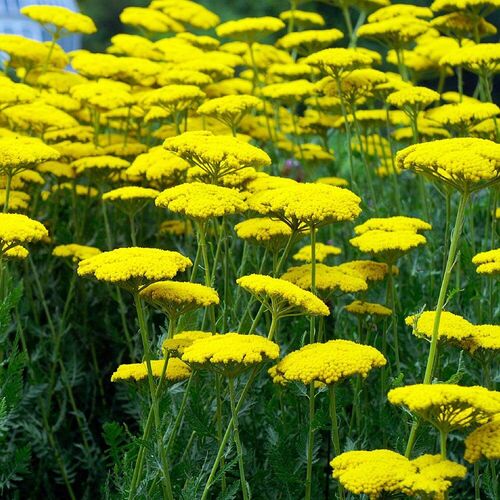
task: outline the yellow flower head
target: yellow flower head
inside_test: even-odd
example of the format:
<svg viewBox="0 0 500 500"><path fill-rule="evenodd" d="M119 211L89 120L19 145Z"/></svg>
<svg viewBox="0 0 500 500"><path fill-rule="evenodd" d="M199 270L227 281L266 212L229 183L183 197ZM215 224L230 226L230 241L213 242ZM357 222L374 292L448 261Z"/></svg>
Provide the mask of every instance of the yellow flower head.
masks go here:
<svg viewBox="0 0 500 500"><path fill-rule="evenodd" d="M12 214L0 213L0 243L3 252L20 244L23 245L27 243L39 241L48 237L48 231L41 223L21 214Z"/></svg>
<svg viewBox="0 0 500 500"><path fill-rule="evenodd" d="M431 6L431 9L436 12L441 10L448 11L453 11L462 10L477 14L484 11L484 15L500 7L500 3L499 0L434 0Z"/></svg>
<svg viewBox="0 0 500 500"><path fill-rule="evenodd" d="M112 201L132 201L130 200L139 201L145 201L156 198L160 194L158 190L153 189L134 186L126 186L124 187L118 188L107 192L102 195L103 200Z"/></svg>
<svg viewBox="0 0 500 500"><path fill-rule="evenodd" d="M112 172L118 172L126 169L131 165L128 161L121 158L109 155L102 155L98 156L92 156L81 158L72 162L70 166L75 169L77 175L90 174L94 173L99 174L106 175Z"/></svg>
<svg viewBox="0 0 500 500"><path fill-rule="evenodd" d="M127 7L120 13L120 21L124 24L144 29L144 30L155 33L162 33L169 32L178 33L185 30L182 24L173 19L162 12L150 8L136 7Z"/></svg>
<svg viewBox="0 0 500 500"><path fill-rule="evenodd" d="M37 101L31 103L18 105L7 108L3 113L19 128L25 130L33 129L41 133L50 128L58 128L62 129L77 126L78 122L71 116L67 113L53 106L46 104L41 101Z"/></svg>
<svg viewBox="0 0 500 500"><path fill-rule="evenodd" d="M187 282L167 281L159 281L148 286L140 291L140 296L145 300L165 312L171 319L177 318L181 315L202 307L208 307L219 303L219 298L216 290L200 284Z"/></svg>
<svg viewBox="0 0 500 500"><path fill-rule="evenodd" d="M340 248L332 245L320 243L316 243L315 248L315 261L321 263L325 261L329 256L333 256L338 255L342 252ZM312 261L312 252L311 245L306 245L293 255L293 259L299 261L303 261L309 263Z"/></svg>
<svg viewBox="0 0 500 500"><path fill-rule="evenodd" d="M339 269L358 273L367 281L382 281L389 272L389 268L387 264L368 260L357 260L343 263L338 266ZM392 266L392 272L394 275L398 274L398 269L396 266Z"/></svg>
<svg viewBox="0 0 500 500"><path fill-rule="evenodd" d="M357 235L360 235L372 230L391 231L412 231L417 232L431 230L432 226L428 223L420 219L411 217L399 216L393 216L395 217L379 218L371 218L362 224L355 227L354 230Z"/></svg>
<svg viewBox="0 0 500 500"><path fill-rule="evenodd" d="M410 169L416 172L449 185L461 191L477 191L486 185L490 185L500 180L500 145L489 140L474 138L451 138L409 146L398 153L396 157L398 167L402 169Z"/></svg>
<svg viewBox="0 0 500 500"><path fill-rule="evenodd" d="M334 458L330 464L333 469L333 477L338 480L344 488L355 494L365 494L374 499L386 494L402 493L412 497L425 497L442 499L447 490L451 487L451 480L464 478L467 472L465 467L449 460L444 460L438 455L424 455L413 460L408 459L402 455L386 449L380 449L369 451L348 451Z"/></svg>
<svg viewBox="0 0 500 500"><path fill-rule="evenodd" d="M476 102L472 103L466 102L455 104L446 104L430 110L426 111L426 118L437 122L439 125L448 127L453 130L457 130L461 135L465 135L469 128L484 120L492 118L500 113L500 109L496 104Z"/></svg>
<svg viewBox="0 0 500 500"><path fill-rule="evenodd" d="M131 380L140 381L146 379L148 376L148 371L146 362L141 363L125 364L120 365L112 375L111 380L113 382L124 380ZM173 382L177 382L187 379L191 375L191 371L188 365L177 358L169 358L165 376L166 380ZM165 360L151 360L151 367L153 376L158 378L162 376L165 364Z"/></svg>
<svg viewBox="0 0 500 500"><path fill-rule="evenodd" d="M372 303L356 300L346 306L345 305L345 310L352 314L364 316L365 315L386 317L392 315L392 310L380 304L376 303Z"/></svg>
<svg viewBox="0 0 500 500"><path fill-rule="evenodd" d="M493 421L485 424L474 430L465 440L465 449L464 458L471 463L475 463L483 457L489 460L496 460L500 459L500 418L497 416Z"/></svg>
<svg viewBox="0 0 500 500"><path fill-rule="evenodd" d="M246 369L264 362L278 358L279 354L279 346L273 342L258 335L231 333L217 334L210 337L197 340L190 346L186 347L182 356L182 360L195 367L206 368L211 368L221 372L230 377L237 375Z"/></svg>
<svg viewBox="0 0 500 500"><path fill-rule="evenodd" d="M312 95L315 93L315 84L303 79L286 82L270 84L262 88L262 95L270 100L280 101L288 104L299 102Z"/></svg>
<svg viewBox="0 0 500 500"><path fill-rule="evenodd" d="M92 257L96 255L101 254L101 250L95 247L77 244L66 244L64 245L59 245L54 248L52 252L52 256L63 258L69 258L75 263L88 258Z"/></svg>
<svg viewBox="0 0 500 500"><path fill-rule="evenodd" d="M159 233L163 235L166 234L174 235L175 236L188 235L192 233L192 224L188 221L175 220L171 220L165 220L161 222L160 226Z"/></svg>
<svg viewBox="0 0 500 500"><path fill-rule="evenodd" d="M95 33L97 29L92 19L85 15L60 6L46 5L30 5L21 8L20 12L24 15L46 27L46 25L51 25L56 28L48 31L52 32L63 32L89 34Z"/></svg>
<svg viewBox="0 0 500 500"><path fill-rule="evenodd" d="M403 47L428 31L429 27L428 22L410 15L403 15L379 21L371 22L360 27L358 31L358 36L363 37L372 38L383 41L392 47Z"/></svg>
<svg viewBox="0 0 500 500"><path fill-rule="evenodd" d="M11 189L9 192L8 211L12 212L25 211L28 209L31 196L26 193L22 191L14 190ZM0 189L0 206L4 207L7 200L7 193L5 189Z"/></svg>
<svg viewBox="0 0 500 500"><path fill-rule="evenodd" d="M481 355L488 355L489 353L495 356L500 349L500 325L482 324L484 325L472 325L472 332L471 336L464 338L461 342L461 346L466 350L472 354L476 354L478 350Z"/></svg>
<svg viewBox="0 0 500 500"><path fill-rule="evenodd" d="M359 206L360 198L349 190L333 186L315 183L297 183L286 187L258 192L248 199L249 208L261 214L278 218L294 227L306 225L320 226L331 223L353 220L360 214L361 210Z"/></svg>
<svg viewBox="0 0 500 500"><path fill-rule="evenodd" d="M472 424L480 424L488 422L496 414L500 413L500 397L498 392L489 390L480 386L466 387L453 384L418 384L391 389L388 394L389 401L395 405L405 406L409 411L430 423L438 429L449 432L455 429L468 427Z"/></svg>
<svg viewBox="0 0 500 500"><path fill-rule="evenodd" d="M422 109L428 106L434 102L440 99L440 95L436 92L425 87L408 86L391 94L387 97L387 103L399 108L404 109L408 108L413 109Z"/></svg>
<svg viewBox="0 0 500 500"><path fill-rule="evenodd" d="M194 1L188 0L153 0L150 5L150 8L160 10L173 19L181 23L190 25L196 28L207 30L213 28L220 22L220 17L202 5Z"/></svg>
<svg viewBox="0 0 500 500"><path fill-rule="evenodd" d="M409 4L394 4L378 9L368 17L368 23L383 21L396 18L402 16L412 16L416 18L433 18L433 13L431 9L427 7L422 7Z"/></svg>
<svg viewBox="0 0 500 500"><path fill-rule="evenodd" d="M235 230L238 237L244 240L254 244L262 245L268 248L272 251L277 251L285 245L291 234L291 230L288 225L281 221L265 217L259 218L251 218L239 223L235 226Z"/></svg>
<svg viewBox="0 0 500 500"><path fill-rule="evenodd" d="M11 82L10 80L2 81L2 84L0 88L0 110L6 107L18 104L29 103L36 99L37 94L35 90L28 85Z"/></svg>
<svg viewBox="0 0 500 500"><path fill-rule="evenodd" d="M293 21L294 24L302 29L314 27L320 27L325 25L325 21L323 17L319 14L315 12L300 10L297 9L293 10L289 10L283 11L279 14L279 18L283 21L289 24Z"/></svg>
<svg viewBox="0 0 500 500"><path fill-rule="evenodd" d="M337 77L343 72L370 65L372 61L371 57L361 52L354 49L335 48L333 49L325 49L312 54L305 58L302 62L318 68L323 72L331 76Z"/></svg>
<svg viewBox="0 0 500 500"><path fill-rule="evenodd" d="M12 175L23 170L28 169L46 161L59 159L60 154L54 149L46 145L40 140L35 138L20 136L8 136L6 137L0 137L0 174L8 174Z"/></svg>
<svg viewBox="0 0 500 500"><path fill-rule="evenodd" d="M252 43L280 30L286 27L285 26L284 22L277 18L266 16L262 17L249 17L230 21L223 23L216 27L216 32L219 37L224 38L231 38L237 40L244 41L248 43Z"/></svg>
<svg viewBox="0 0 500 500"><path fill-rule="evenodd" d="M448 53L442 57L439 63L444 66L461 66L469 71L479 74L486 74L490 75L498 72L500 68L500 43L483 43L475 45L466 45Z"/></svg>
<svg viewBox="0 0 500 500"><path fill-rule="evenodd" d="M276 366L275 376L281 377L286 381L293 381L308 384L312 382L320 382L328 385L336 383L354 375L361 375L364 379L373 368L385 366L387 361L381 353L373 347L356 343L351 341L338 339L322 343L315 343L307 345L285 356Z"/></svg>
<svg viewBox="0 0 500 500"><path fill-rule="evenodd" d="M262 150L231 136L216 136L210 132L201 131L187 132L175 137L165 140L163 147L175 153L193 166L201 167L215 182L223 176L234 173L243 168L250 167L258 169L271 164L271 158Z"/></svg>
<svg viewBox="0 0 500 500"><path fill-rule="evenodd" d="M340 30L333 28L332 29L322 30L310 30L288 33L278 40L276 44L279 47L289 51L296 50L301 54L306 55L328 48L336 42L342 39L344 35Z"/></svg>
<svg viewBox="0 0 500 500"><path fill-rule="evenodd" d="M252 274L237 279L236 283L253 295L261 302L269 308L272 304L274 310L278 310L280 316L303 314L314 316L329 316L329 310L325 303L311 293L286 280L258 274Z"/></svg>
<svg viewBox="0 0 500 500"><path fill-rule="evenodd" d="M386 260L394 261L404 254L417 247L426 244L427 241L425 237L411 230L390 231L378 230L371 230L349 240L350 244L357 248L362 252L380 256Z"/></svg>
<svg viewBox="0 0 500 500"><path fill-rule="evenodd" d="M439 324L438 337L441 340L459 341L471 337L474 332L474 325L462 317L447 311L442 311ZM419 337L432 338L433 329L436 313L433 311L426 311L420 314L409 316L405 318L405 323L413 328L413 334Z"/></svg>
<svg viewBox="0 0 500 500"><path fill-rule="evenodd" d="M121 248L105 252L81 261L78 268L78 275L84 277L92 277L98 280L119 285L134 293L147 285L159 281L172 278L177 274L184 271L193 264L191 260L177 252L152 248L130 247L132 248Z"/></svg>
<svg viewBox="0 0 500 500"><path fill-rule="evenodd" d="M167 110L167 112L172 113L197 107L201 101L205 100L206 94L200 88L194 85L171 84L147 93L143 97L140 102L142 106L158 106Z"/></svg>
<svg viewBox="0 0 500 500"><path fill-rule="evenodd" d="M29 255L29 251L21 245L13 246L5 245L0 243L0 254L3 259L9 260L13 260L17 261L26 259Z"/></svg>
<svg viewBox="0 0 500 500"><path fill-rule="evenodd" d="M172 339L166 338L162 345L162 349L164 353L169 352L171 356L180 357L184 352L185 348L191 345L198 340L207 338L212 336L212 333L208 332L200 331L184 331L174 335Z"/></svg>
<svg viewBox="0 0 500 500"><path fill-rule="evenodd" d="M340 177L333 177L330 176L326 177L320 177L316 179L316 183L327 184L332 186L343 187L347 187L349 184L348 180Z"/></svg>
<svg viewBox="0 0 500 500"><path fill-rule="evenodd" d="M183 184L164 190L156 199L156 206L166 208L175 213L180 213L192 218L200 220L245 212L247 207L242 194L233 189L209 184L195 182Z"/></svg>
<svg viewBox="0 0 500 500"><path fill-rule="evenodd" d="M354 293L367 290L368 286L363 277L355 271L343 269L339 266L329 266L317 263L316 266L316 287L320 294L326 296L334 292L343 293ZM312 277L311 264L305 264L303 265L289 268L282 276L281 279L288 281L306 290L311 290L312 286L311 275Z"/></svg>
<svg viewBox="0 0 500 500"><path fill-rule="evenodd" d="M482 274L492 276L500 273L500 248L478 253L473 257L472 262L477 266L476 271L478 274Z"/></svg>
<svg viewBox="0 0 500 500"><path fill-rule="evenodd" d="M230 95L209 100L203 104L197 109L197 113L203 115L210 116L215 118L232 128L236 127L240 123L244 116L252 110L257 108L261 103L260 99L251 95Z"/></svg>
<svg viewBox="0 0 500 500"><path fill-rule="evenodd" d="M493 35L497 33L496 27L482 18L463 11L458 11L434 18L431 22L431 26L451 37L452 36L459 39L473 38L476 31L480 38Z"/></svg>

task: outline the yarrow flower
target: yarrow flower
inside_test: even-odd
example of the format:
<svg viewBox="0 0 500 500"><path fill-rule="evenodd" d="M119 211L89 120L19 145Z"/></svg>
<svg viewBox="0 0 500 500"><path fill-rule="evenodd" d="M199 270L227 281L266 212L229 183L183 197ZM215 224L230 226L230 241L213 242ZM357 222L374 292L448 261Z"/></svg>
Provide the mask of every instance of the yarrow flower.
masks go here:
<svg viewBox="0 0 500 500"><path fill-rule="evenodd" d="M148 370L146 362L141 363L121 364L111 376L111 382L126 380L142 381L148 377ZM167 380L174 382L182 381L190 377L191 373L189 366L178 358L169 358L167 367L164 375ZM166 360L151 360L151 367L153 376L159 378L162 376L165 366Z"/></svg>
<svg viewBox="0 0 500 500"><path fill-rule="evenodd" d="M286 28L284 22L280 19L268 16L262 17L249 17L225 22L216 27L216 32L219 37L224 38L230 38L247 42L248 43L252 43L284 28Z"/></svg>
<svg viewBox="0 0 500 500"><path fill-rule="evenodd" d="M418 384L392 389L388 394L389 401L395 405L405 406L411 412L432 424L436 428L446 433L455 429L464 428L474 424L483 424L491 420L494 415L500 413L500 398L497 392L489 390L480 386L466 387L453 384Z"/></svg>
<svg viewBox="0 0 500 500"><path fill-rule="evenodd" d="M100 281L116 284L134 293L154 282L172 278L177 274L184 271L192 265L191 260L177 252L152 248L132 247L128 248L121 248L105 252L95 256L82 260L79 264L77 272L80 277L92 277Z"/></svg>
<svg viewBox="0 0 500 500"><path fill-rule="evenodd" d="M362 235L369 231L376 230L392 232L395 231L408 231L410 230L416 232L431 230L432 228L431 224L417 218L401 216L393 216L395 217L379 218L371 218L362 224L356 226L354 230L357 235Z"/></svg>
<svg viewBox="0 0 500 500"><path fill-rule="evenodd" d="M338 266L339 269L352 272L353 271L359 274L367 281L382 281L389 272L389 267L386 263L382 263L368 260L356 260L343 263ZM396 266L392 266L392 274L397 275L399 271Z"/></svg>
<svg viewBox="0 0 500 500"><path fill-rule="evenodd" d="M180 357L184 352L185 348L192 345L196 341L201 339L205 339L214 335L210 332L198 331L183 331L176 334L171 338L165 339L162 345L163 353L168 352L172 356Z"/></svg>
<svg viewBox="0 0 500 500"><path fill-rule="evenodd" d="M488 140L475 138L452 138L409 146L398 153L396 159L399 168L412 170L427 177L447 184L462 192L472 192L494 184L500 180L500 145Z"/></svg>
<svg viewBox="0 0 500 500"><path fill-rule="evenodd" d="M183 184L164 190L156 199L156 206L166 208L175 213L180 213L197 220L205 220L209 218L235 214L245 212L247 207L242 194L233 189L209 184L195 182Z"/></svg>
<svg viewBox="0 0 500 500"><path fill-rule="evenodd" d="M339 29L331 28L333 29L319 30L308 30L288 33L277 41L276 45L281 48L291 51L295 49L302 55L307 55L325 49L344 37L343 33Z"/></svg>
<svg viewBox="0 0 500 500"><path fill-rule="evenodd" d="M239 223L235 225L234 229L238 237L250 243L264 246L274 252L276 252L285 245L292 233L290 227L282 221L276 220L266 217L261 217L257 218L251 218Z"/></svg>
<svg viewBox="0 0 500 500"><path fill-rule="evenodd" d="M402 493L411 496L421 496L435 498L441 498L451 486L451 480L464 478L467 472L465 467L454 462L442 459L439 455L424 455L412 460L388 449L380 449L369 451L348 451L334 458L330 464L333 469L333 477L339 481L345 489L355 494L364 494L374 499L386 494Z"/></svg>
<svg viewBox="0 0 500 500"><path fill-rule="evenodd" d="M341 73L360 67L371 65L372 59L368 56L354 49L336 48L333 49L325 49L312 54L305 58L302 62L318 68L323 72L334 77L339 77Z"/></svg>
<svg viewBox="0 0 500 500"><path fill-rule="evenodd" d="M464 459L471 463L475 463L483 457L489 460L496 460L500 459L500 418L497 416L494 420L481 426L468 435L465 441L465 448Z"/></svg>
<svg viewBox="0 0 500 500"><path fill-rule="evenodd" d="M334 256L338 255L342 252L340 248L333 245L326 244L320 243L316 243L315 248L315 256L316 262L322 263L330 256ZM311 245L306 245L293 255L293 259L299 261L303 261L309 264L312 260L312 250Z"/></svg>
<svg viewBox="0 0 500 500"><path fill-rule="evenodd" d="M363 316L365 315L376 316L389 316L392 314L392 310L380 304L361 301L360 300L356 300L345 306L345 310L352 314Z"/></svg>
<svg viewBox="0 0 500 500"><path fill-rule="evenodd" d="M75 263L88 258L92 257L101 253L101 250L95 247L91 246L76 244L70 244L58 245L53 249L52 254L53 256L63 258L69 258Z"/></svg>
<svg viewBox="0 0 500 500"><path fill-rule="evenodd" d="M477 274L492 275L500 274L500 248L484 252L480 252L473 257L472 262L477 266L476 270Z"/></svg>
<svg viewBox="0 0 500 500"><path fill-rule="evenodd" d="M276 359L279 355L279 346L273 342L258 335L232 333L216 334L210 337L197 340L190 346L186 347L181 359L191 366L198 368L210 368L223 373L229 377L234 377L249 368L267 361Z"/></svg>
<svg viewBox="0 0 500 500"><path fill-rule="evenodd" d="M460 343L463 348L471 354L475 356L480 356L487 359L491 357L494 360L497 353L500 349L500 325L483 324L481 325L473 325L472 334L468 337L463 339Z"/></svg>
<svg viewBox="0 0 500 500"><path fill-rule="evenodd" d="M55 33L63 32L89 34L95 33L97 29L92 19L85 15L60 6L48 5L30 5L21 8L20 13L39 23L43 26L50 25L55 27ZM48 30L52 33L54 30Z"/></svg>
<svg viewBox="0 0 500 500"><path fill-rule="evenodd" d="M0 213L0 244L3 253L18 245L22 245L33 242L40 241L48 237L48 232L44 225L22 214L12 214Z"/></svg>

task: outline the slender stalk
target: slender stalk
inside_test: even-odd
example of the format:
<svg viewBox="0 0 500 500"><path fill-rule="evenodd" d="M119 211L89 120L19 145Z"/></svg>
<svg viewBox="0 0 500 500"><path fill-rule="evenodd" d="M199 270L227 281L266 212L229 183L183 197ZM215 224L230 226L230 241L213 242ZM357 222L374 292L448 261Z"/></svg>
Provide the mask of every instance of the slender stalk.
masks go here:
<svg viewBox="0 0 500 500"><path fill-rule="evenodd" d="M230 399L231 410L233 426L233 436L236 446L237 451L239 468L241 487L244 500L249 500L249 494L247 489L247 485L245 477L243 455L243 451L239 434L238 421L238 413L236 410L236 402L234 386L234 381L232 377L229 377L228 380Z"/></svg>
<svg viewBox="0 0 500 500"><path fill-rule="evenodd" d="M395 355L396 366L398 374L400 371L399 341L398 332L397 318L396 305L396 297L394 279L393 273L392 271L393 263L389 261L388 266L388 283L389 291L391 299L392 319L393 341L393 347Z"/></svg>
<svg viewBox="0 0 500 500"><path fill-rule="evenodd" d="M315 405L315 393L314 382L311 382L309 388L309 421L307 443L307 465L306 470L305 493L305 500L311 500L312 486L312 472L314 444L314 427Z"/></svg>
<svg viewBox="0 0 500 500"><path fill-rule="evenodd" d="M341 451L340 442L337 413L336 402L335 385L328 385L329 407L329 413L331 424L331 433L332 443L334 450L336 456L340 455ZM341 484L339 482L338 485L339 498L342 500L344 499L344 490Z"/></svg>
<svg viewBox="0 0 500 500"><path fill-rule="evenodd" d="M317 295L316 284L316 229L314 225L315 224L311 224L310 229L311 256L311 292L315 295ZM315 340L315 316L310 316L310 343L313 343Z"/></svg>
<svg viewBox="0 0 500 500"><path fill-rule="evenodd" d="M441 458L446 461L447 455L447 439L448 433L440 429L439 431L440 437L440 446Z"/></svg>

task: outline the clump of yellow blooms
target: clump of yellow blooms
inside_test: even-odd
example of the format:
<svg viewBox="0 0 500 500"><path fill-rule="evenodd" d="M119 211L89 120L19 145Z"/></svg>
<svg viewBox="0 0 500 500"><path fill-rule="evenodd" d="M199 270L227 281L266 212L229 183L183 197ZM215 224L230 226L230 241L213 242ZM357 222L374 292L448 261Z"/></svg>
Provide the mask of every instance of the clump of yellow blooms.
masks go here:
<svg viewBox="0 0 500 500"><path fill-rule="evenodd" d="M0 243L2 246L2 252L4 252L12 247L22 244L39 241L48 237L48 232L44 225L22 214L10 214L0 213Z"/></svg>
<svg viewBox="0 0 500 500"><path fill-rule="evenodd" d="M237 375L243 370L266 361L276 359L279 355L279 346L273 342L258 335L232 333L218 334L197 340L183 350L182 359L191 366L199 368L210 368L222 371L229 376Z"/></svg>
<svg viewBox="0 0 500 500"><path fill-rule="evenodd" d="M500 247L499 249L495 249L484 252L480 252L473 257L472 261L477 267L476 272L480 274L491 275L495 275L500 273Z"/></svg>
<svg viewBox="0 0 500 500"><path fill-rule="evenodd" d="M424 455L412 460L388 449L379 449L370 451L348 451L334 458L330 463L333 469L333 477L338 480L347 490L355 494L366 494L372 499L380 498L384 494L391 494L402 493L409 496L421 496L442 499L447 491L451 486L451 480L464 478L467 472L465 467L449 460L445 460L437 455Z"/></svg>
<svg viewBox="0 0 500 500"><path fill-rule="evenodd" d="M91 246L77 244L73 243L73 244L58 245L53 249L52 254L54 257L69 258L75 263L88 258L92 257L101 253L101 250L95 247Z"/></svg>
<svg viewBox="0 0 500 500"><path fill-rule="evenodd" d="M268 300L275 301L282 304L280 315L287 315L300 313L315 316L329 316L329 310L327 305L313 294L286 280L258 274L253 274L236 279L237 284L255 296L260 301L265 303Z"/></svg>
<svg viewBox="0 0 500 500"><path fill-rule="evenodd" d="M474 332L474 325L462 317L454 314L448 311L442 311L439 324L438 337L440 340L459 341L466 339L472 336ZM435 311L426 311L416 315L411 315L405 318L405 323L413 328L413 334L420 337L432 338L433 327L435 319Z"/></svg>
<svg viewBox="0 0 500 500"><path fill-rule="evenodd" d="M389 316L392 314L392 310L380 304L361 301L360 300L356 300L345 306L345 310L352 314L359 315L384 316Z"/></svg>
<svg viewBox="0 0 500 500"><path fill-rule="evenodd" d="M61 156L55 149L45 144L39 139L23 136L14 136L10 137L0 137L0 174L12 173L13 174L21 170L29 168L41 163L51 160L56 160Z"/></svg>
<svg viewBox="0 0 500 500"><path fill-rule="evenodd" d="M465 449L464 458L471 463L475 463L483 457L489 460L496 460L500 459L500 418L496 417L494 420L479 427L469 434L465 440Z"/></svg>
<svg viewBox="0 0 500 500"><path fill-rule="evenodd" d="M219 37L226 38L230 38L251 43L283 29L285 26L284 22L277 18L267 16L262 17L250 17L237 20L228 21L217 26L216 32Z"/></svg>
<svg viewBox="0 0 500 500"><path fill-rule="evenodd" d="M320 382L328 385L333 384L353 375L361 375L364 379L373 368L385 366L387 361L381 353L373 347L360 344L347 340L332 340L324 343L315 343L307 345L287 355L277 364L272 374L280 380L301 382L307 384L314 382Z"/></svg>
<svg viewBox="0 0 500 500"><path fill-rule="evenodd" d="M325 261L328 257L338 255L342 252L340 248L333 245L326 244L322 243L316 243L315 248L315 255L316 261L321 263ZM312 260L312 252L311 245L306 245L293 255L293 259L299 261L303 261L309 264Z"/></svg>
<svg viewBox="0 0 500 500"><path fill-rule="evenodd" d="M377 255L381 255L392 261L396 259L401 255L419 246L426 244L427 240L424 236L410 230L396 231L371 230L349 240L351 244L362 252Z"/></svg>
<svg viewBox="0 0 500 500"><path fill-rule="evenodd" d="M213 334L208 332L200 331L183 331L176 334L171 338L165 339L162 345L163 352L168 352L172 356L179 356L183 354L185 348L191 345L196 341L201 339L205 339L212 336Z"/></svg>
<svg viewBox="0 0 500 500"><path fill-rule="evenodd" d="M95 278L100 281L117 284L134 292L147 285L154 282L172 278L192 265L191 260L177 252L152 248L130 247L132 248L121 248L105 252L95 256L82 260L79 264L77 272L79 276Z"/></svg>
<svg viewBox="0 0 500 500"><path fill-rule="evenodd" d="M328 266L317 262L316 267L315 285L318 291L323 297L335 292L346 293L350 293L363 292L367 290L368 286L364 278L354 270L343 269L339 266ZM281 278L294 284L301 288L308 290L312 290L312 275L311 264L306 264L299 266L291 267L283 274Z"/></svg>
<svg viewBox="0 0 500 500"><path fill-rule="evenodd" d="M161 193L155 189L139 187L135 186L126 186L124 187L118 188L107 192L103 194L103 200L114 201L142 200L154 199Z"/></svg>
<svg viewBox="0 0 500 500"><path fill-rule="evenodd" d="M494 355L496 355L496 351L500 351L500 325L483 324L481 325L473 325L472 333L469 337L465 338L461 341L461 346L472 354L475 354L478 350L483 353L490 352Z"/></svg>
<svg viewBox="0 0 500 500"><path fill-rule="evenodd" d="M247 219L235 225L235 231L238 237L249 242L267 247L272 251L276 251L286 244L292 232L289 226L280 220L276 220L266 217L260 217Z"/></svg>
<svg viewBox="0 0 500 500"><path fill-rule="evenodd" d="M353 49L337 48L332 49L325 49L312 54L304 59L304 63L317 67L323 72L332 76L339 76L342 72L351 70L356 68L370 65L372 60L369 56Z"/></svg>
<svg viewBox="0 0 500 500"><path fill-rule="evenodd" d="M117 370L112 374L111 379L112 382L128 380L142 381L148 377L148 370L146 362L142 363L123 364L118 366ZM191 373L189 366L178 358L170 358L164 376L168 381L176 382L184 380L190 377ZM160 378L163 374L166 361L164 360L151 360L151 366L152 372L154 377Z"/></svg>
<svg viewBox="0 0 500 500"><path fill-rule="evenodd" d="M396 217L380 218L370 218L364 223L356 226L354 230L357 235L365 234L366 232L376 230L392 232L397 231L412 231L417 232L431 230L432 226L428 223L420 219L416 218L401 216L394 216Z"/></svg>
<svg viewBox="0 0 500 500"><path fill-rule="evenodd" d="M144 299L167 313L169 317L174 318L198 308L219 304L219 296L215 290L200 284L194 283L174 281L159 281L148 286L140 291L140 296Z"/></svg>
<svg viewBox="0 0 500 500"><path fill-rule="evenodd" d="M197 182L178 185L165 190L157 197L155 202L158 207L166 208L172 212L184 214L192 219L203 220L214 217L218 217L246 212L247 206L242 194L233 189L209 184L205 184Z"/></svg>
<svg viewBox="0 0 500 500"><path fill-rule="evenodd" d="M409 146L398 153L396 157L399 168L412 170L462 191L472 191L481 189L485 183L491 184L500 180L500 163L499 159L500 145L489 140L474 138L452 138Z"/></svg>
<svg viewBox="0 0 500 500"><path fill-rule="evenodd" d="M395 405L405 406L411 412L429 422L437 428L447 432L455 429L464 428L474 424L480 424L485 423L492 419L494 415L500 413L500 397L498 393L480 386L466 387L453 384L417 384L393 389L388 394L388 400Z"/></svg>
<svg viewBox="0 0 500 500"><path fill-rule="evenodd" d="M331 28L333 29L321 30L311 30L289 33L278 40L277 45L279 47L291 51L295 49L300 53L306 55L313 53L326 48L332 45L337 41L343 38L343 34L339 29Z"/></svg>
<svg viewBox="0 0 500 500"><path fill-rule="evenodd" d="M382 281L389 272L389 266L385 263L378 262L367 260L356 260L354 261L346 262L339 265L339 269L349 272L354 271L363 277L367 281ZM392 273L397 274L399 269L395 266L392 266Z"/></svg>

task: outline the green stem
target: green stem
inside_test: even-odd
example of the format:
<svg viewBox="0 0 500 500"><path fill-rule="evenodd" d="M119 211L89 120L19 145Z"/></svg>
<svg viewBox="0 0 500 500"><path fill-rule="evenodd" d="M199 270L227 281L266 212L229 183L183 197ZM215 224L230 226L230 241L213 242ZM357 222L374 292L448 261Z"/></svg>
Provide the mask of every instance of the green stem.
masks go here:
<svg viewBox="0 0 500 500"><path fill-rule="evenodd" d="M440 446L441 458L444 460L448 459L447 458L447 439L448 433L442 430L439 431L440 437Z"/></svg>
<svg viewBox="0 0 500 500"><path fill-rule="evenodd" d="M228 381L230 397L231 412L232 416L233 428L233 435L236 446L238 459L240 478L242 492L244 500L249 500L249 494L247 489L247 485L245 477L243 457L243 451L239 434L238 421L238 413L236 410L236 401L234 387L234 381L232 377L229 377Z"/></svg>
<svg viewBox="0 0 500 500"><path fill-rule="evenodd" d="M329 405L329 413L331 424L331 429L332 443L334 450L336 456L340 455L341 451L340 442L337 413L336 402L335 385L328 385ZM339 481L338 487L339 497L342 500L344 499L344 490L342 486Z"/></svg>
<svg viewBox="0 0 500 500"><path fill-rule="evenodd" d="M388 285L391 299L392 319L393 341L393 347L395 355L396 365L397 371L399 375L400 372L400 365L399 346L398 327L397 322L396 301L396 297L394 279L392 269L393 263L389 261L388 266Z"/></svg>
<svg viewBox="0 0 500 500"><path fill-rule="evenodd" d="M306 470L305 493L305 500L311 500L312 486L312 473L314 445L314 427L315 405L315 393L314 382L311 382L309 386L309 413L307 445L307 465Z"/></svg>
<svg viewBox="0 0 500 500"><path fill-rule="evenodd" d="M311 292L315 295L317 295L316 284L316 229L314 225L315 224L311 224L310 229L311 256ZM312 344L315 340L315 316L310 316L310 336L309 340Z"/></svg>

